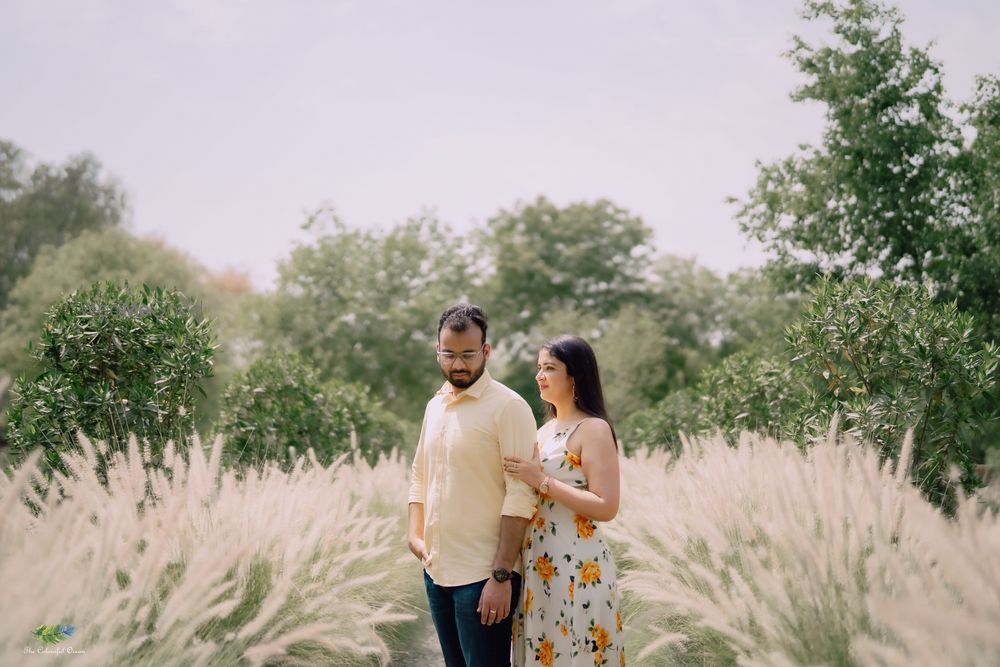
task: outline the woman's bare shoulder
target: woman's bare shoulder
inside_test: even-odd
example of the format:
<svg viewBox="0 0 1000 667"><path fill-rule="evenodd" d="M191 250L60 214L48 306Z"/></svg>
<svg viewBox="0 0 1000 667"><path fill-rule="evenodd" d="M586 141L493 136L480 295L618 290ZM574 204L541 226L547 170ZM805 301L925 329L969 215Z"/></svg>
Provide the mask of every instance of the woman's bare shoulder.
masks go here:
<svg viewBox="0 0 1000 667"><path fill-rule="evenodd" d="M607 421L599 417L587 417L578 427L577 432L587 440L605 440L612 443L614 442L614 438L611 426Z"/></svg>

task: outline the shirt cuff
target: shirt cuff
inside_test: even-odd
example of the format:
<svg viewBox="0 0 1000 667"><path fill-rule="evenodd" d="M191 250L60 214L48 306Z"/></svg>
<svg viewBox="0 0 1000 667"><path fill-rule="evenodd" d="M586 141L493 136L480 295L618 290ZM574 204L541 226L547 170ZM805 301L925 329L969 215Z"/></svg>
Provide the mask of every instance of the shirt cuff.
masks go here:
<svg viewBox="0 0 1000 667"><path fill-rule="evenodd" d="M510 516L530 519L534 516L537 506L537 498L532 489L527 493L521 492L508 494L505 499L501 514L505 516Z"/></svg>
<svg viewBox="0 0 1000 667"><path fill-rule="evenodd" d="M408 497L408 503L416 503L425 504L425 494L422 485L412 484L410 487Z"/></svg>

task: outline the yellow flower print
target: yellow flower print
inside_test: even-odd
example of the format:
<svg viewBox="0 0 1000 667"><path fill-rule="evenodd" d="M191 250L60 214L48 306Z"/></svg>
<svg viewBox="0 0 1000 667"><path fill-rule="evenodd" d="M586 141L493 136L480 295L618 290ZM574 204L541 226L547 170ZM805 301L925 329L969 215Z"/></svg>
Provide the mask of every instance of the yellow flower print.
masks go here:
<svg viewBox="0 0 1000 667"><path fill-rule="evenodd" d="M591 560L583 563L580 569L580 578L582 583L588 585L599 581L601 577L601 569L596 560Z"/></svg>
<svg viewBox="0 0 1000 667"><path fill-rule="evenodd" d="M566 460L569 462L571 470L574 467L582 467L582 461L580 456L571 452L567 449L565 456Z"/></svg>
<svg viewBox="0 0 1000 667"><path fill-rule="evenodd" d="M574 581L570 581L569 584L568 588L569 600L572 601L574 600Z"/></svg>
<svg viewBox="0 0 1000 667"><path fill-rule="evenodd" d="M617 632L621 633L622 631L622 621L620 611L616 611L616 628Z"/></svg>
<svg viewBox="0 0 1000 667"><path fill-rule="evenodd" d="M589 518L579 514L576 514L574 518L578 537L586 539L593 537L595 530L595 525Z"/></svg>
<svg viewBox="0 0 1000 667"><path fill-rule="evenodd" d="M620 667L625 667L625 659L624 648L620 648L619 652L620 662Z"/></svg>
<svg viewBox="0 0 1000 667"><path fill-rule="evenodd" d="M599 624L595 624L591 630L591 634L596 645L599 651L603 651L610 643L609 633Z"/></svg>
<svg viewBox="0 0 1000 667"><path fill-rule="evenodd" d="M533 592L531 588L526 589L524 608L525 613L528 613L531 609L533 601Z"/></svg>
<svg viewBox="0 0 1000 667"><path fill-rule="evenodd" d="M568 626L565 624L560 624L560 631L563 636L568 636Z"/></svg>
<svg viewBox="0 0 1000 667"><path fill-rule="evenodd" d="M543 530L545 525L545 518L539 514L534 521L535 528L539 530Z"/></svg>
<svg viewBox="0 0 1000 667"><path fill-rule="evenodd" d="M603 651L597 651L594 655L594 659L595 665L601 665L605 664L605 660L604 656Z"/></svg>
<svg viewBox="0 0 1000 667"><path fill-rule="evenodd" d="M535 568L540 578L544 581L550 581L554 574L554 567L547 555L537 556L535 563Z"/></svg>
<svg viewBox="0 0 1000 667"><path fill-rule="evenodd" d="M538 649L536 649L536 659L541 663L542 667L552 667L553 663L553 644L551 640L546 639L541 642Z"/></svg>

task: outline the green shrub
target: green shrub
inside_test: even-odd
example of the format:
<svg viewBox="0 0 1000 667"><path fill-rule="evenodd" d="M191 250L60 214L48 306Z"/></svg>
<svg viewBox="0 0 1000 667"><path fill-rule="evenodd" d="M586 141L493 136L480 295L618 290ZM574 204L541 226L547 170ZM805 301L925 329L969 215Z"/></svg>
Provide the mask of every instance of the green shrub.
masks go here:
<svg viewBox="0 0 1000 667"><path fill-rule="evenodd" d="M630 447L678 445L678 432L701 435L718 428L732 441L740 430L756 430L807 444L826 431L834 414L839 412L846 432L875 444L884 458L898 458L898 446L907 428L914 428L913 479L933 502L950 507L954 500L953 467L968 489L974 480L969 446L992 417L980 409L982 396L994 386L999 356L995 344L977 341L972 315L959 312L954 304L939 304L925 287L867 280L845 283L821 279L813 289L811 299L800 318L788 328L786 350L775 352L741 352L706 370L693 390L670 394L654 408L635 415L623 425L624 440Z"/></svg>
<svg viewBox="0 0 1000 667"><path fill-rule="evenodd" d="M797 432L804 417L802 407L810 403L804 370L791 364L787 354L754 349L737 352L705 370L696 386L670 393L654 408L638 413L623 423L623 439L630 452L641 447L666 445L677 454L680 450L680 433L691 435L706 435L719 431L733 442L741 431L764 431L776 436L789 431Z"/></svg>
<svg viewBox="0 0 1000 667"><path fill-rule="evenodd" d="M703 419L703 403L695 387L689 387L671 392L655 406L632 414L617 427L622 444L626 452L630 454L641 448L650 447L666 447L675 455L681 452L680 433L693 434L710 427Z"/></svg>
<svg viewBox="0 0 1000 667"><path fill-rule="evenodd" d="M257 360L244 372L234 377L223 394L217 431L225 438L227 456L230 460L249 465L257 465L266 460L288 461L289 448L293 446L300 455L311 447L320 461L326 463L352 447L352 433L362 453L373 458L381 451L388 451L402 439L399 427L389 415L384 414L382 406L370 397L367 388L337 382L321 383L316 371L295 354L274 353Z"/></svg>
<svg viewBox="0 0 1000 667"><path fill-rule="evenodd" d="M995 384L999 350L995 344L978 342L973 316L959 311L954 303L936 303L926 287L865 280L851 283L822 281L813 289L813 298L802 318L788 329L788 341L794 354L793 364L802 365L814 383L821 383L820 400L814 409L826 423L835 411L842 413L846 431L876 444L884 457L896 457L906 429L914 427L913 481L938 504L952 503L951 467L956 467L967 484L973 480L970 443L991 416L977 412L977 400Z"/></svg>
<svg viewBox="0 0 1000 667"><path fill-rule="evenodd" d="M61 469L59 451L76 447L75 432L80 431L93 438L107 441L112 450L124 449L129 432L150 440L156 458L169 438L183 444L193 431L194 393L200 389L200 381L212 375L214 346L211 322L200 317L186 297L178 291L144 286L140 289L108 282L69 294L49 310L39 344L32 351L42 370L32 378L24 374L16 380L8 412L9 438L19 456L36 447L43 447L49 464Z"/></svg>
<svg viewBox="0 0 1000 667"><path fill-rule="evenodd" d="M47 311L69 293L102 281L138 285L145 284L179 290L187 297L198 302L213 319L213 333L221 345L213 357L213 375L202 384L207 395L196 397L196 427L204 433L217 417L217 400L234 369L245 327L239 322L237 309L242 295L224 291L216 283L220 278L184 254L158 240L137 237L118 227L108 227L100 230L86 231L60 246L44 246L38 253L28 274L20 278L8 296L6 307L0 311L0 375L38 374L41 369L28 352L27 347L43 328Z"/></svg>
<svg viewBox="0 0 1000 667"><path fill-rule="evenodd" d="M358 384L333 381L325 384L327 392L338 411L350 425L361 453L374 463L380 453L388 453L394 448L407 449L403 446L404 434L404 426L395 416L388 412L381 402L371 396L369 388Z"/></svg>

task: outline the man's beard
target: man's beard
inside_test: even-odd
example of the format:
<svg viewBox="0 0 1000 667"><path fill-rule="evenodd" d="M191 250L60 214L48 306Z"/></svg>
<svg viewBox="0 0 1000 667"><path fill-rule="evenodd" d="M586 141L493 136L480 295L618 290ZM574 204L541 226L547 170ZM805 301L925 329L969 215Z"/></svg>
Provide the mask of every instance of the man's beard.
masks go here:
<svg viewBox="0 0 1000 667"><path fill-rule="evenodd" d="M446 372L442 368L442 372L448 382L458 389L466 389L476 382L483 374L485 370L485 363L477 369L473 370L460 371L468 374L463 375L456 379L454 376L457 371L450 371Z"/></svg>

